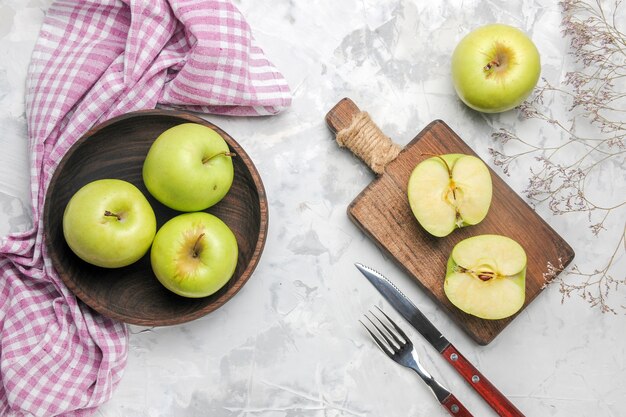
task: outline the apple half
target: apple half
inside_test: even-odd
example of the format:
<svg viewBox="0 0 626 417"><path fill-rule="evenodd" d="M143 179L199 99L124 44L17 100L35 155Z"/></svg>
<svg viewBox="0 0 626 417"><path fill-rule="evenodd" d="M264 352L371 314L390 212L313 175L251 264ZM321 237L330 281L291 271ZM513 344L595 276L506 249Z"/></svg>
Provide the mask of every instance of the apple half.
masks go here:
<svg viewBox="0 0 626 417"><path fill-rule="evenodd" d="M419 163L414 169L409 179L407 191L408 199L413 214L423 228L433 236L442 237L448 235L457 228L478 224L486 217L491 203L492 195L492 183L490 173L484 162L475 156L460 154L445 154L431 157Z"/></svg>
<svg viewBox="0 0 626 417"><path fill-rule="evenodd" d="M444 292L451 303L463 311L480 318L494 320L506 318L518 312L525 303L525 282L527 259L526 254L521 245L511 238L499 235L480 235L462 240L454 247L448 260L446 275L444 283Z"/></svg>

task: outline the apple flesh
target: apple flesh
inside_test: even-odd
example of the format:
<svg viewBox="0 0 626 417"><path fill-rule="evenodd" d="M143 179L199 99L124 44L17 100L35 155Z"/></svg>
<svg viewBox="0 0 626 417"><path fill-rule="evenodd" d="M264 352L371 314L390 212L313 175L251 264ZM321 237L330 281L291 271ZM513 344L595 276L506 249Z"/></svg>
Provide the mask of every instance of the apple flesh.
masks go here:
<svg viewBox="0 0 626 417"><path fill-rule="evenodd" d="M233 182L234 170L231 157L234 155L220 134L208 127L197 123L185 123L171 128L162 133L151 146L145 159L142 172L144 182L148 190L158 201L175 210L186 212L201 211L216 204L227 194Z"/></svg>
<svg viewBox="0 0 626 417"><path fill-rule="evenodd" d="M205 297L216 292L226 284L232 276L236 268L238 256L238 247L236 237L228 226L216 216L203 212L181 214L171 219L162 226L155 236L150 255L152 268L157 278L167 289L181 296L194 298Z"/></svg>
<svg viewBox="0 0 626 417"><path fill-rule="evenodd" d="M442 237L448 235L457 228L477 224L486 217L491 203L492 195L492 185L490 173L483 161L474 156L461 154L446 154L431 157L419 163L414 169L409 179L407 190L408 201L415 217L424 229L433 236Z"/></svg>
<svg viewBox="0 0 626 417"><path fill-rule="evenodd" d="M538 81L540 73L540 57L537 48L528 36L518 29L507 25L491 24L474 30L462 39L453 52L451 68L454 87L461 100L470 107L480 112L493 113L509 110L521 104L530 94Z"/></svg>
<svg viewBox="0 0 626 417"><path fill-rule="evenodd" d="M480 318L494 320L506 318L518 312L523 306L525 299L526 253L519 243L507 237L498 235L479 235L461 241L453 249L448 261L444 287L444 292L451 303L463 311Z"/></svg>
<svg viewBox="0 0 626 417"><path fill-rule="evenodd" d="M63 233L68 246L77 256L87 262L100 267L115 268L129 265L140 259L149 249L156 232L156 219L152 208L142 192L131 183L117 179L101 179L89 183L81 188L72 196L65 209L63 217Z"/></svg>

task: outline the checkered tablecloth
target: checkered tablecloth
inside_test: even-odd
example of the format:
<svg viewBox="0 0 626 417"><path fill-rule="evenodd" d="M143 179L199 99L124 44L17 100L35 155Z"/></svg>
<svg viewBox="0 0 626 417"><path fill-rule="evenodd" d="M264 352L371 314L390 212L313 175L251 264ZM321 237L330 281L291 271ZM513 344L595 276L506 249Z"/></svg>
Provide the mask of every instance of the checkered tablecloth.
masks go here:
<svg viewBox="0 0 626 417"><path fill-rule="evenodd" d="M48 10L33 54L27 82L27 111L31 159L33 228L25 233L5 237L0 244L0 416L90 416L98 406L110 398L123 373L127 354L128 333L125 325L97 314L81 303L65 288L49 261L43 241L42 212L46 189L57 164L73 143L95 124L126 112L158 106L180 106L197 111L230 115L272 115L289 106L291 98L287 83L257 45L242 14L228 1L190 0L93 0L56 1Z"/></svg>

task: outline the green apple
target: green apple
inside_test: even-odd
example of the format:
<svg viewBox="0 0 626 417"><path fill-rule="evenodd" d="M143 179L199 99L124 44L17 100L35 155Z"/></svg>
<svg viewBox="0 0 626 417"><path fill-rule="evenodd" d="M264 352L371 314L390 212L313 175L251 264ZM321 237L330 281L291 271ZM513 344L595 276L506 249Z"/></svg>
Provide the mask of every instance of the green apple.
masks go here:
<svg viewBox="0 0 626 417"><path fill-rule="evenodd" d="M151 206L141 191L131 183L117 179L101 179L89 183L81 188L72 196L65 209L63 217L63 231L66 242L74 253L86 262L102 267L115 268L129 265L140 259L149 249L156 232L156 218Z"/></svg>
<svg viewBox="0 0 626 417"><path fill-rule="evenodd" d="M464 37L454 50L452 57L452 78L456 92L463 102L470 107L481 112L494 113L509 110L519 105L530 95L540 76L540 55L534 43L519 29L504 24L491 24L476 29Z"/></svg>
<svg viewBox="0 0 626 417"><path fill-rule="evenodd" d="M231 157L234 155L220 134L208 127L197 123L184 123L164 131L152 144L145 159L142 172L144 182L148 190L158 201L175 210L187 212L204 210L220 201L228 193L233 181L234 171Z"/></svg>
<svg viewBox="0 0 626 417"><path fill-rule="evenodd" d="M237 265L238 253L238 247L236 237L229 227L216 216L203 212L181 214L171 219L162 226L155 236L151 251L151 263L153 271L158 279L167 289L181 296L195 298L203 297L213 294L226 284L233 274Z"/></svg>
<svg viewBox="0 0 626 417"><path fill-rule="evenodd" d="M466 313L485 319L493 320L506 318L514 314L522 308L525 300L525 281L527 260L526 253L519 243L508 237L497 235L480 235L462 240L453 249L448 261L446 275L444 283L444 292L451 303Z"/></svg>
<svg viewBox="0 0 626 417"><path fill-rule="evenodd" d="M490 173L483 161L474 156L461 154L446 154L431 157L419 163L412 172L408 182L407 191L408 200L413 214L420 224L426 231L434 236L441 237L449 235L454 229L470 225L475 225L486 217L491 203L492 195L492 185Z"/></svg>

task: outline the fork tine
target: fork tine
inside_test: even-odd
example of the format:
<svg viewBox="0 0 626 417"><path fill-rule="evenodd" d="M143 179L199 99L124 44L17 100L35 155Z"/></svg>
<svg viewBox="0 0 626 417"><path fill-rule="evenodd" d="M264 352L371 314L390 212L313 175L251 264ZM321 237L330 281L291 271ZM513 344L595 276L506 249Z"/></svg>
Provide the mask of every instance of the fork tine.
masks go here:
<svg viewBox="0 0 626 417"><path fill-rule="evenodd" d="M391 358L393 354L389 347L384 344L366 325L360 320L359 321L368 332L374 340L379 347Z"/></svg>
<svg viewBox="0 0 626 417"><path fill-rule="evenodd" d="M370 315L371 313L376 319L385 329L389 335L393 338L396 343L397 346L402 347L408 340L405 334L404 336L401 331L399 332L402 336L404 340L400 340L396 333L391 330L380 318L370 311ZM387 315L384 316L389 320L396 330L399 330L397 326L391 321ZM382 312L382 310L376 306L379 310L380 311Z"/></svg>
<svg viewBox="0 0 626 417"><path fill-rule="evenodd" d="M407 336L399 326L387 315L377 306L375 307L383 314L396 330L402 337L405 341L409 342L409 340Z"/></svg>
<svg viewBox="0 0 626 417"><path fill-rule="evenodd" d="M380 307L376 306L378 310L387 320L395 330L395 332L378 317L375 313L370 310L364 316L376 330L380 336L377 336L363 321L359 320L379 347L386 355L398 364L415 371L431 390L439 402L448 410L451 415L472 417L471 415L446 388L436 381L420 363L418 355L412 342L404 332ZM379 324L378 326L369 316L373 316ZM397 343L394 344L388 335ZM404 340L403 342L399 341L401 336Z"/></svg>
<svg viewBox="0 0 626 417"><path fill-rule="evenodd" d="M370 316L365 315L365 316L368 320L374 327L380 335L381 336L383 337L391 351L395 353L395 352L398 348L396 344L394 344L381 329L368 317ZM372 314L370 310L370 314Z"/></svg>

